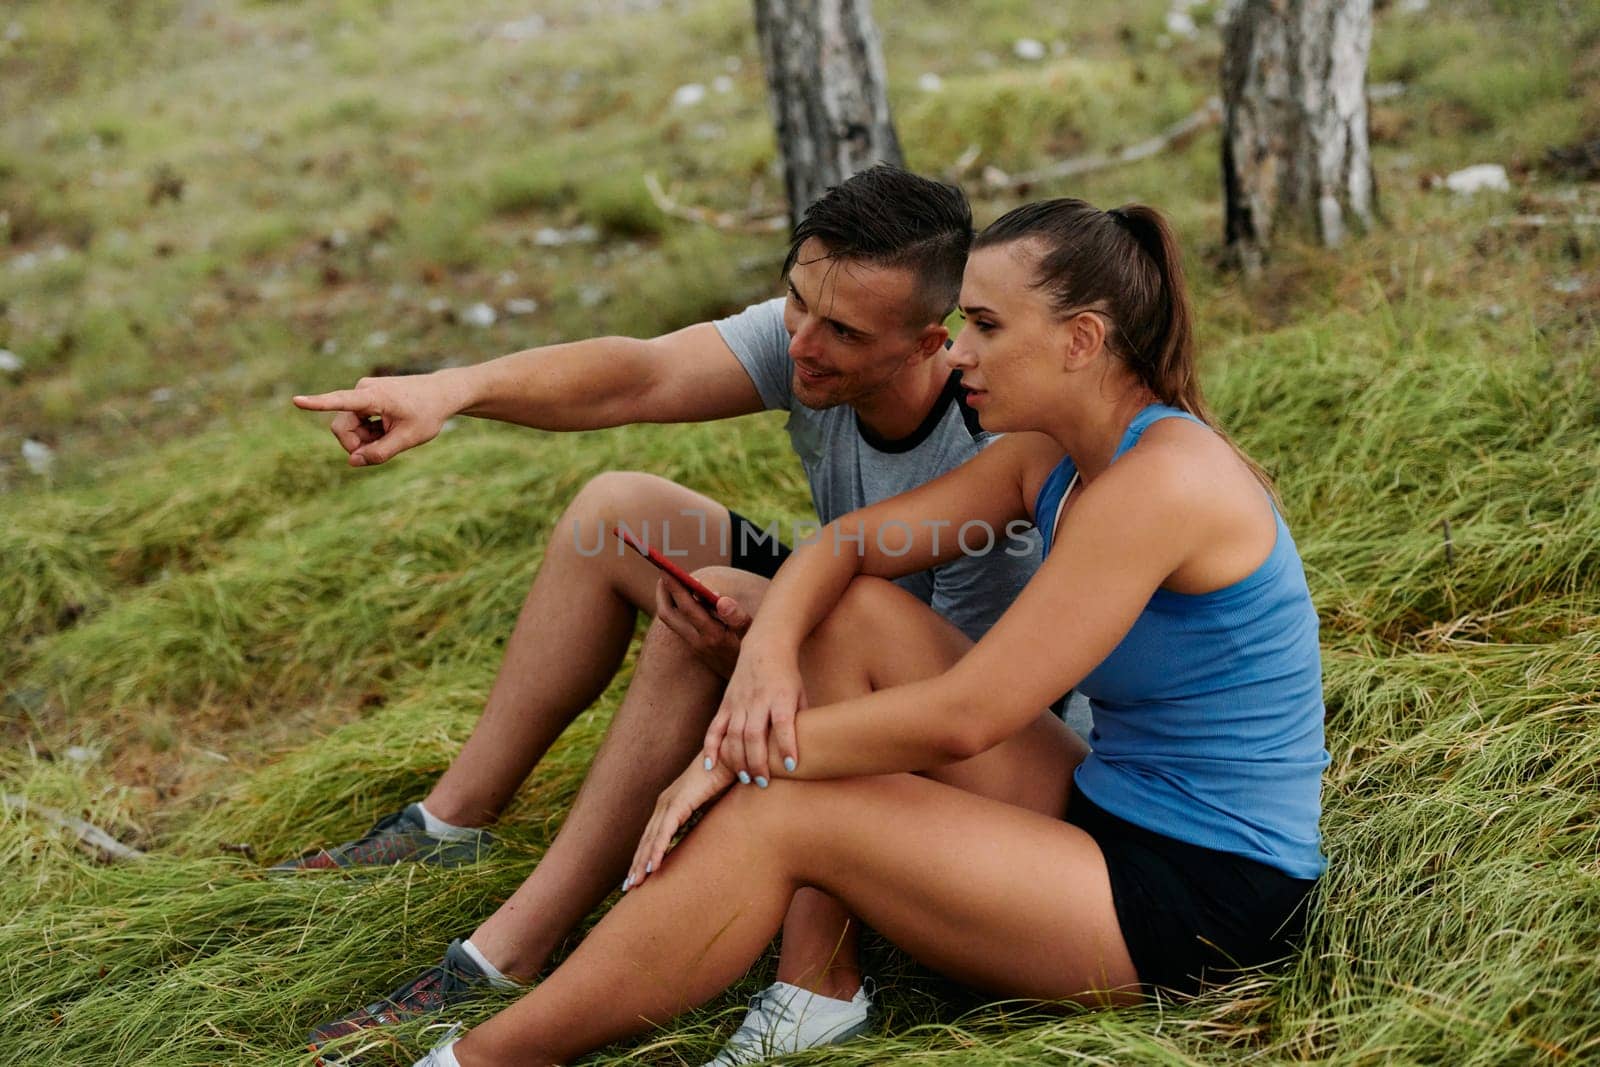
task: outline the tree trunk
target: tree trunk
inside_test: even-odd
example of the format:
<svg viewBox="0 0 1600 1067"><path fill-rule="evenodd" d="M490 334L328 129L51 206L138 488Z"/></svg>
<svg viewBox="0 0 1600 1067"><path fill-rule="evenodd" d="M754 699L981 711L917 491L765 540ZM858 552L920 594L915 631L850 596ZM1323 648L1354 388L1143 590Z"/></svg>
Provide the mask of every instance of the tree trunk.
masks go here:
<svg viewBox="0 0 1600 1067"><path fill-rule="evenodd" d="M1285 227L1316 235L1328 247L1338 246L1349 231L1369 228L1374 221L1375 191L1368 141L1365 78L1372 31L1373 0L1235 0L1224 32L1223 81L1223 166L1226 203L1226 238L1230 251L1247 270L1257 270L1276 230Z"/></svg>
<svg viewBox="0 0 1600 1067"><path fill-rule="evenodd" d="M829 187L878 162L903 163L885 92L885 70L879 36L872 19L869 0L754 0L756 23L766 73L792 223Z"/></svg>

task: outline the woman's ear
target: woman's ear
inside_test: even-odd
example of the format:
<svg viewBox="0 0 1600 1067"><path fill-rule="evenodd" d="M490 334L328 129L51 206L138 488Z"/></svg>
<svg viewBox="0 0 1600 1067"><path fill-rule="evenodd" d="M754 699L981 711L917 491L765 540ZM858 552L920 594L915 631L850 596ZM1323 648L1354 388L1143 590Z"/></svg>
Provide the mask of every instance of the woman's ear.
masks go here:
<svg viewBox="0 0 1600 1067"><path fill-rule="evenodd" d="M1064 324L1066 339L1066 369L1077 370L1090 365L1100 354L1104 348L1106 333L1106 322L1099 313L1085 311L1075 315Z"/></svg>

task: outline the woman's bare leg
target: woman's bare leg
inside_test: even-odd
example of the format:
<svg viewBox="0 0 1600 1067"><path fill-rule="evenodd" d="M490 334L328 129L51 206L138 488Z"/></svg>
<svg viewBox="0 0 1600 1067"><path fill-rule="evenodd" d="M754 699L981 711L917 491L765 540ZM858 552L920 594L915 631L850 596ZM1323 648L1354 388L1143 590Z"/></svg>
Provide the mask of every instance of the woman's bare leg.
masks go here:
<svg viewBox="0 0 1600 1067"><path fill-rule="evenodd" d="M972 642L949 622L891 582L868 578L855 580L837 607L809 638L802 650L802 670L810 702L820 705L927 678L946 670L970 649ZM975 793L1059 818L1065 813L1072 773L1088 752L1087 745L1052 713L1044 712L1028 728L980 756L927 772L927 776ZM860 987L859 927L846 908L823 892L808 888L799 890L784 925L777 979L836 999L849 1000ZM863 642L863 633L892 639Z"/></svg>
<svg viewBox="0 0 1600 1067"><path fill-rule="evenodd" d="M963 982L1003 995L1102 1004L1137 1000L1137 977L1118 928L1103 856L1084 831L1054 818L909 774L816 782L776 781L768 791L736 790L717 805L652 878L614 908L572 956L539 987L464 1038L454 1051L464 1067L557 1063L662 1022L711 998L738 978L775 933L795 891L805 885L826 891L920 961Z"/></svg>

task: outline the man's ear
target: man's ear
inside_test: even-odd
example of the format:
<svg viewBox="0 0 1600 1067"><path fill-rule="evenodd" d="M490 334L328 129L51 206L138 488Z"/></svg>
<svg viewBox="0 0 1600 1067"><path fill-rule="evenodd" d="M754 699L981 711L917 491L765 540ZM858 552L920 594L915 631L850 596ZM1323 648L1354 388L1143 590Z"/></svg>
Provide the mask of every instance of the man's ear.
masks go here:
<svg viewBox="0 0 1600 1067"><path fill-rule="evenodd" d="M916 357L919 361L931 358L944 348L949 337L949 330L942 324L930 324L924 328L917 340Z"/></svg>
<svg viewBox="0 0 1600 1067"><path fill-rule="evenodd" d="M1077 370L1087 366L1095 360L1104 348L1106 335L1106 325L1103 316L1092 312L1080 312L1063 324L1065 344L1064 356L1066 370Z"/></svg>

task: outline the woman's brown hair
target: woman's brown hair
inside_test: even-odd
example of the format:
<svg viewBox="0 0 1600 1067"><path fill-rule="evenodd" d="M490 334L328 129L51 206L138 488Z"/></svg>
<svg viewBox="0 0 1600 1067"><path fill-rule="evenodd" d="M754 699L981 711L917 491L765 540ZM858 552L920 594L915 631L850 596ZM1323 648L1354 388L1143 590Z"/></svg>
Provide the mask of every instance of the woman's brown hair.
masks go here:
<svg viewBox="0 0 1600 1067"><path fill-rule="evenodd" d="M1107 346L1162 403L1190 413L1230 441L1206 405L1197 371L1189 297L1179 247L1168 223L1156 209L1133 203L1105 212L1082 200L1065 198L1026 204L1002 216L976 236L973 251L1027 240L1043 247L1033 286L1047 296L1056 312L1064 316L1084 311L1098 311L1108 319ZM1271 492L1271 480L1264 470L1235 446L1241 458Z"/></svg>

